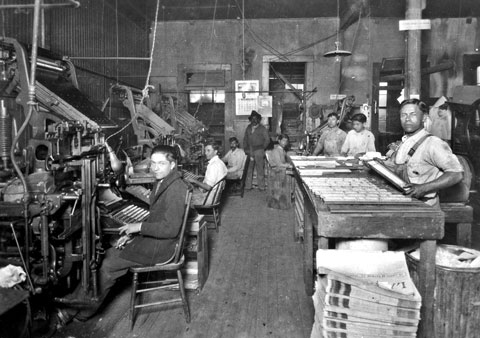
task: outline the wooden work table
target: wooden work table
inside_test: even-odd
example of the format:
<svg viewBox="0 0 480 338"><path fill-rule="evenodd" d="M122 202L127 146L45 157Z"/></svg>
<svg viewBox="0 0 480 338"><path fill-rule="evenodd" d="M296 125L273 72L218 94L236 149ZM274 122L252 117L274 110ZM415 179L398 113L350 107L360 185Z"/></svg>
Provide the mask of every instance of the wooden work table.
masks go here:
<svg viewBox="0 0 480 338"><path fill-rule="evenodd" d="M292 162L295 167L294 173L297 187L303 196L303 216L304 280L307 294L311 295L314 289L315 265L315 249L329 249L329 239L361 238L366 239L416 239L421 241L419 271L420 280L419 291L422 296L421 322L419 328L419 337L427 337L429 332L433 332L433 310L435 279L435 263L436 241L444 237L444 215L442 211L433 208L417 200L397 202L369 202L365 201L325 202L318 194L318 187L314 189L308 186L312 176L320 177L309 169L318 168L319 161L313 161L311 166L305 163L305 157L297 161L292 158ZM324 171L321 177L340 178L364 177L378 186L391 190L393 189L386 181L372 173L355 166L355 169L348 173Z"/></svg>

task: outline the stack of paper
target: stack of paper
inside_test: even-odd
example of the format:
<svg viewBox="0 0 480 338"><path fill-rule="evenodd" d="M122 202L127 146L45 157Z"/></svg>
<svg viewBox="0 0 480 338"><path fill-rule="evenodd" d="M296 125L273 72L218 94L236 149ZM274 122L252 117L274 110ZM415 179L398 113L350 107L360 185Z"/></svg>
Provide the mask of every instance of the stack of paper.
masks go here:
<svg viewBox="0 0 480 338"><path fill-rule="evenodd" d="M186 229L187 233L194 233L198 232L201 225L204 225L202 224L206 222L202 219L204 219L204 215L198 214L196 216L187 219Z"/></svg>
<svg viewBox="0 0 480 338"><path fill-rule="evenodd" d="M417 330L420 317L421 297L410 278L403 253L389 252L370 252L347 250L317 250L317 266L318 274L316 284L316 289L313 299L315 310L315 321L310 338L324 337L364 338L408 337L416 337Z"/></svg>
<svg viewBox="0 0 480 338"><path fill-rule="evenodd" d="M184 278L185 288L194 290L199 288L198 265L198 257L199 243L198 234L199 230L206 222L203 215L198 214L195 217L187 219L186 231L186 235L184 243L184 252L186 259L186 263L182 269L182 273Z"/></svg>

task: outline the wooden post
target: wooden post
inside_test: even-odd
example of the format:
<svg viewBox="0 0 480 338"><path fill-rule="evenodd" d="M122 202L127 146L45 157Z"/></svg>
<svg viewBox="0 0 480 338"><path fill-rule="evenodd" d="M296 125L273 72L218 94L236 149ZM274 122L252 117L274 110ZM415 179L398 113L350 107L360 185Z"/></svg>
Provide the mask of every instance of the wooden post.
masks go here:
<svg viewBox="0 0 480 338"><path fill-rule="evenodd" d="M433 311L434 303L435 281L436 276L435 272L436 240L423 240L420 245L420 258L418 274L419 274L419 291L422 297L421 318L419 325L418 338L426 338L431 337L434 333L434 309Z"/></svg>
<svg viewBox="0 0 480 338"><path fill-rule="evenodd" d="M405 71L406 75L405 92L405 97L408 98L420 97L421 89L421 30L407 30L407 36L406 67ZM426 0L406 0L406 20L421 19L421 13L426 4Z"/></svg>

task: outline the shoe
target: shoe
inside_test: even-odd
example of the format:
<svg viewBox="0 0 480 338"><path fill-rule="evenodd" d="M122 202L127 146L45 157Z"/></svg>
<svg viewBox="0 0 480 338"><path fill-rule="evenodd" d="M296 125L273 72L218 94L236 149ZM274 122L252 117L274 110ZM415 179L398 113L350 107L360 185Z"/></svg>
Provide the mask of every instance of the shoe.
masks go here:
<svg viewBox="0 0 480 338"><path fill-rule="evenodd" d="M59 329L64 327L69 323L72 321L75 316L75 314L71 313L64 309L56 309L54 320L56 320L56 328Z"/></svg>

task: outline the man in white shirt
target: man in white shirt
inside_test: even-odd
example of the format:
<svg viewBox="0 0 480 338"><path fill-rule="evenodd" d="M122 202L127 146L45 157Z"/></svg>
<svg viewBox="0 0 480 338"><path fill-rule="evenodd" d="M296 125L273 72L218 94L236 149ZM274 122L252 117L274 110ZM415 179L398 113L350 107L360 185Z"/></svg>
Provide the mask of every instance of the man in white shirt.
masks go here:
<svg viewBox="0 0 480 338"><path fill-rule="evenodd" d="M341 149L342 156L360 156L368 152L375 152L375 137L370 131L366 129L366 125L367 119L364 114L358 113L360 114L355 114L352 118L353 129L349 131L347 135L344 143Z"/></svg>
<svg viewBox="0 0 480 338"><path fill-rule="evenodd" d="M223 179L227 174L227 168L224 163L219 157L218 155L220 147L216 142L209 142L205 147L205 154L207 159L209 160L203 182L187 177L184 178L195 186L192 197L192 204L197 205L201 205L204 201L206 196L213 186Z"/></svg>
<svg viewBox="0 0 480 338"><path fill-rule="evenodd" d="M222 159L227 165L227 179L237 179L241 178L244 170L244 166L246 157L245 153L243 149L239 148L239 142L236 137L232 137L229 139L230 145L230 149L226 155Z"/></svg>

